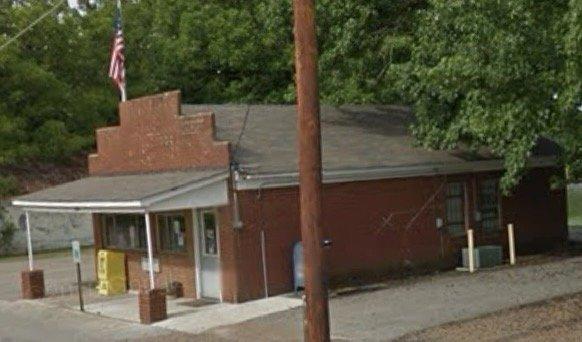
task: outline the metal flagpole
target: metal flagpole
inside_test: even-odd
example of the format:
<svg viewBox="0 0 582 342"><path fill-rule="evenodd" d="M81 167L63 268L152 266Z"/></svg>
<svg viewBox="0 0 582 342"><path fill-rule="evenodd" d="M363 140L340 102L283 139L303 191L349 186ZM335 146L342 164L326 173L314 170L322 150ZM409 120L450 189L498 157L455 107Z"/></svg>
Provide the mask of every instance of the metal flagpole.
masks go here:
<svg viewBox="0 0 582 342"><path fill-rule="evenodd" d="M125 80L124 83L122 87L120 87L121 95L121 102L125 102L127 100L126 93L126 89Z"/></svg>

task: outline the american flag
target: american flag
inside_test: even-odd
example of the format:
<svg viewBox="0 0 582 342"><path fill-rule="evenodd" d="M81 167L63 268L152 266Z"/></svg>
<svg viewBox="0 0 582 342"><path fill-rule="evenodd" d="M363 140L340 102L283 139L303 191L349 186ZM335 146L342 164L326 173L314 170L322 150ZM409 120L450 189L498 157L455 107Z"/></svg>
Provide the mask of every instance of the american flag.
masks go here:
<svg viewBox="0 0 582 342"><path fill-rule="evenodd" d="M109 70L109 75L120 90L122 101L126 101L125 82L124 51L124 43L121 22L121 5L120 0L118 0L115 20L114 25L114 34L111 52L111 58Z"/></svg>

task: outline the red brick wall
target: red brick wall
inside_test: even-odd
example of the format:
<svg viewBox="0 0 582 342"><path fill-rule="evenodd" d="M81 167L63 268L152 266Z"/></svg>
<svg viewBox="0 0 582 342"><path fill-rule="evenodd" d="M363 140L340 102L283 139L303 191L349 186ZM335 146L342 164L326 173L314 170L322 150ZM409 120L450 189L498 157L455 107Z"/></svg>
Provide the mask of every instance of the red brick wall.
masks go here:
<svg viewBox="0 0 582 342"><path fill-rule="evenodd" d="M222 291L222 297L224 301L231 302L239 302L238 293L238 260L239 256L238 251L238 235L234 230L232 220L232 206L219 207L217 213L219 226L220 256ZM232 192L229 190L229 203L233 203L232 198ZM231 183L229 180L229 188Z"/></svg>
<svg viewBox="0 0 582 342"><path fill-rule="evenodd" d="M168 284L174 281L182 283L185 297L196 297L195 276L195 270L193 224L193 220L192 210L185 210L181 211L185 217L186 227L186 232L185 239L186 251L182 253L159 252L159 241L157 231L157 220L155 214L150 214L150 218L152 226L152 239L154 243L153 247L154 257L159 259L160 272L155 274L155 281L156 287L166 288ZM147 257L147 251L125 250L121 250L126 256L126 274L128 282L128 287L133 290L138 290L141 288L149 288L149 272L143 270L141 266L141 257ZM100 215L94 215L94 230L96 251L105 248L102 237Z"/></svg>
<svg viewBox="0 0 582 342"><path fill-rule="evenodd" d="M567 223L566 190L562 189L551 190L550 185L552 176L560 174L561 170L549 169L535 169L527 175L511 196L503 198L504 224L514 223L515 227L516 247L518 254L533 253L545 251L549 249L563 247L567 239Z"/></svg>
<svg viewBox="0 0 582 342"><path fill-rule="evenodd" d="M140 172L162 171L201 167L221 167L229 165L229 143L215 140L214 114L210 113L202 113L197 115L181 116L180 111L181 104L180 93L176 91L136 99L121 103L119 108L120 126L101 128L96 131L97 153L89 155L89 174L106 174Z"/></svg>
<svg viewBox="0 0 582 342"><path fill-rule="evenodd" d="M466 245L466 237L452 238L436 230L435 221L437 217L444 217L444 183L456 179L467 181L470 209L474 208L476 200L475 180L479 177L489 177L497 175L464 175L444 177L426 177L334 184L324 185L323 219L326 235L333 240L333 246L327 254L329 275L332 282L342 282L353 277L373 277L390 275L414 268L430 269L451 268L457 264L460 248ZM265 230L269 295L292 291L292 245L300 239L298 187L285 188L238 192L244 227L240 231L231 230L222 235L231 234L228 238L238 255L235 259L237 285L235 298L239 301L262 297L264 293L263 273L261 255L260 231ZM547 250L565 242L567 231L565 217L565 199L563 190L549 190L549 178L558 171L550 169L535 169L525 178L513 196L502 200L502 225L513 222L516 227L518 252ZM496 233L485 235L476 231L477 245L496 243L506 245L506 231L502 230ZM475 224L471 210L471 226ZM434 201L428 201L434 195Z"/></svg>
<svg viewBox="0 0 582 342"><path fill-rule="evenodd" d="M333 247L327 252L330 279L333 283L398 274L406 270L450 268L457 264L460 249L466 245L466 236L451 237L438 231L435 226L436 217L444 217L444 183L458 179L467 181L471 213L476 201L475 180L496 175L463 175L443 177L426 177L332 184L324 185L323 219L326 235L333 240ZM241 230L232 228L232 206L218 207L222 280L222 293L224 301L237 302L263 297L265 293L261 248L260 230L265 230L269 296L292 290L292 249L294 242L300 241L298 187L238 192L241 218L244 224ZM567 237L565 194L564 190L550 190L549 179L559 171L551 169L534 169L524 179L512 196L502 199L502 226L510 222L515 223L518 253L538 252L562 245ZM180 281L184 286L185 296L195 297L195 268L192 229L187 229L188 252L184 256L154 253L160 260L161 273L155 275L159 286L163 286L169 280ZM136 289L142 284L148 284L148 274L141 270L140 261L145 252L126 252L130 287ZM507 245L506 230L484 235L476 228L476 245L497 244ZM100 242L99 223L95 221L97 246ZM186 211L187 223L192 228L191 211ZM469 223L474 227L473 214Z"/></svg>
<svg viewBox="0 0 582 342"><path fill-rule="evenodd" d="M359 275L379 275L409 265L439 262L440 249L438 232L434 227L434 204L429 203L415 219L417 211L438 188L439 178L423 178L332 184L324 186L323 221L327 236L333 240L333 247L328 251L329 273L332 281ZM242 230L233 232L238 240L239 257L237 266L239 271L238 281L240 285L238 296L240 301L264 296L264 288L260 236L260 231L265 229L267 267L270 296L292 290L292 245L300 240L298 191L297 187L257 190L239 192L242 219L244 223Z"/></svg>

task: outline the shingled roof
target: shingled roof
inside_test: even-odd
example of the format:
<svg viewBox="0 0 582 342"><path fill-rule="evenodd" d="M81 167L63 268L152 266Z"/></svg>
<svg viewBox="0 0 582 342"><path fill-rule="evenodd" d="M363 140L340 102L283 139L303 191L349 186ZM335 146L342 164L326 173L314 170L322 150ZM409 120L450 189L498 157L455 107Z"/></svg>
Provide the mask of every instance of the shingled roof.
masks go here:
<svg viewBox="0 0 582 342"><path fill-rule="evenodd" d="M322 106L321 111L323 171L323 182L332 182L483 171L502 170L503 164L485 149L477 153L462 150L450 151L432 151L414 146L414 140L408 131L414 117L406 106L368 106ZM216 140L231 141L234 161L239 165L242 177L238 178L236 183L237 189L247 189L296 184L297 180L297 142L296 107L292 105L182 105L181 115L195 115L202 112L213 112L215 116ZM105 176L94 176L17 198L13 203L28 206L60 207L90 205L95 208L111 205L141 208L163 194L171 195L196 186L218 175L224 180L229 171L224 167L220 169L204 169ZM555 144L548 140L542 140L534 151L534 156L551 156L556 154ZM554 162L545 160L543 165Z"/></svg>
<svg viewBox="0 0 582 342"><path fill-rule="evenodd" d="M408 107L398 106L346 106L340 107L322 106L321 112L323 169L328 171L377 167L397 167L435 164L458 163L468 161L493 159L490 153L473 154L459 151L432 151L414 146L414 140L408 129L412 121L412 115ZM231 141L234 147L241 135L240 142L235 149L234 160L251 174L295 172L297 168L297 150L296 110L294 105L182 105L182 115L192 115L196 113L210 111L215 113L217 133L217 139ZM248 109L247 125L243 122Z"/></svg>
<svg viewBox="0 0 582 342"><path fill-rule="evenodd" d="M323 167L325 171L374 168L452 164L495 159L495 156L483 149L477 154L466 150L444 151L436 151L414 146L414 139L411 135L409 128L414 119L409 107L390 105L350 105L338 107L323 105L321 109L322 147ZM216 120L217 139L229 141L235 146L234 160L244 169L251 173L259 174L293 172L297 171L297 141L296 109L295 105L192 105L184 104L182 108L182 115L191 115L201 112L214 112ZM557 146L547 139L542 139L534 151L534 156L547 156L557 154Z"/></svg>

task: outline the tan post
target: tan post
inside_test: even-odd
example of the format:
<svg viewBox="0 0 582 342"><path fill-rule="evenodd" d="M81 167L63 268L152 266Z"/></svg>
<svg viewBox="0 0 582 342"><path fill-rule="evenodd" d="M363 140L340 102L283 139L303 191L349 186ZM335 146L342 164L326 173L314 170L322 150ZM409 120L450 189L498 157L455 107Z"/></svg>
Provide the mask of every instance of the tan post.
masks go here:
<svg viewBox="0 0 582 342"><path fill-rule="evenodd" d="M510 265L515 265L516 261L515 249L514 232L514 228L512 223L509 223L507 229L508 227L508 239L509 249Z"/></svg>
<svg viewBox="0 0 582 342"><path fill-rule="evenodd" d="M469 273L473 273L475 269L474 258L474 246L473 231L474 230L471 229L467 230L468 248L469 268Z"/></svg>

